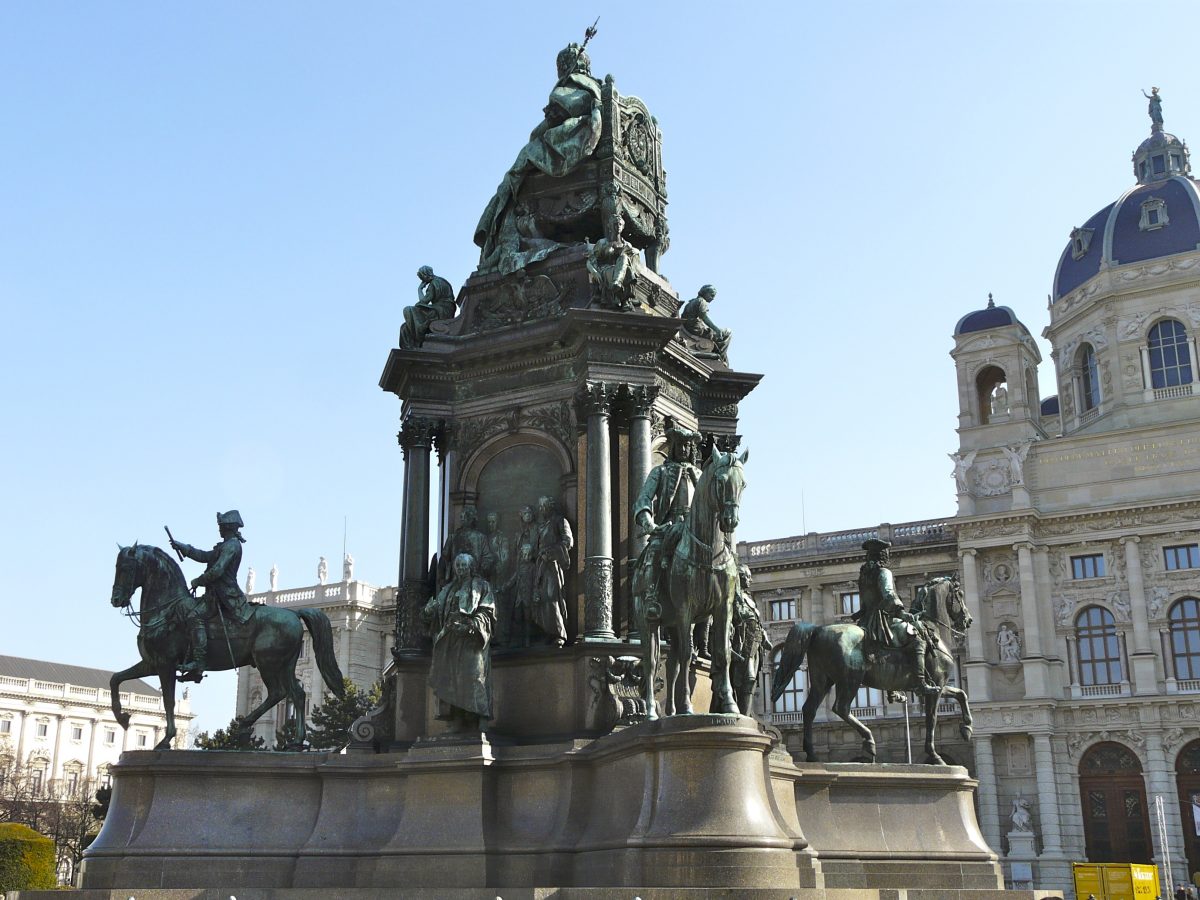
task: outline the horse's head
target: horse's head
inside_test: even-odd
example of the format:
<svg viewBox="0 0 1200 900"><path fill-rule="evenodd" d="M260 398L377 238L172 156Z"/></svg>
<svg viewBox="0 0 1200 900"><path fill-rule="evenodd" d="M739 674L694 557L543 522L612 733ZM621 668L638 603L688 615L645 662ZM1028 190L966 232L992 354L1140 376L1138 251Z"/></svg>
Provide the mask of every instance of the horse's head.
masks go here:
<svg viewBox="0 0 1200 900"><path fill-rule="evenodd" d="M120 548L117 556L115 576L111 596L111 604L115 607L121 608L129 606L134 592L142 586L142 569L139 559L139 545L135 542L133 546Z"/></svg>
<svg viewBox="0 0 1200 900"><path fill-rule="evenodd" d="M973 618L966 607L964 591L956 575L944 579L945 593L944 606L953 624L953 628L960 632L965 632L973 623Z"/></svg>
<svg viewBox="0 0 1200 900"><path fill-rule="evenodd" d="M732 452L724 453L714 446L708 465L712 472L711 479L712 501L716 510L720 528L724 533L732 535L737 528L741 495L747 483L745 478L743 466L748 459L748 450L737 456Z"/></svg>

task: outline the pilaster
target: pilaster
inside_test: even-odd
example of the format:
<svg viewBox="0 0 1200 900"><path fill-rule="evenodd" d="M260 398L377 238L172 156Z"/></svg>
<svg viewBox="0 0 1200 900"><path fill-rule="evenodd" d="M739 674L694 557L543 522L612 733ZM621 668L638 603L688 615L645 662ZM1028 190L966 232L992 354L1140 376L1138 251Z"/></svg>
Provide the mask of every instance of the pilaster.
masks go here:
<svg viewBox="0 0 1200 900"><path fill-rule="evenodd" d="M993 850L999 851L1001 840L998 801L996 790L997 785L992 735L984 734L975 734L974 746L976 769L975 775L979 783L978 788L979 823L985 839Z"/></svg>
<svg viewBox="0 0 1200 900"><path fill-rule="evenodd" d="M990 671L984 654L983 637L984 627L979 593L978 570L976 559L977 551L972 548L966 548L959 551L962 570L962 583L964 598L968 611L977 624L974 628L967 629L967 658L964 664L970 694L972 701L986 701L990 699Z"/></svg>
<svg viewBox="0 0 1200 900"><path fill-rule="evenodd" d="M1141 695L1156 694L1158 690L1156 664L1150 632L1143 574L1139 549L1140 537L1128 536L1119 540L1124 548L1133 634L1133 646L1130 653L1131 677L1134 693Z"/></svg>
<svg viewBox="0 0 1200 900"><path fill-rule="evenodd" d="M1062 821L1059 808L1057 789L1057 780L1054 770L1054 760L1051 736L1047 733L1035 733L1033 737L1034 751L1034 760L1037 788L1039 816L1042 838L1042 857L1048 859L1065 859L1062 843Z"/></svg>
<svg viewBox="0 0 1200 900"><path fill-rule="evenodd" d="M1037 581L1033 563L1033 545L1028 542L1018 542L1012 546L1018 553L1022 619L1025 630L1023 661L1023 672L1026 698L1049 697L1050 680L1043 646Z"/></svg>

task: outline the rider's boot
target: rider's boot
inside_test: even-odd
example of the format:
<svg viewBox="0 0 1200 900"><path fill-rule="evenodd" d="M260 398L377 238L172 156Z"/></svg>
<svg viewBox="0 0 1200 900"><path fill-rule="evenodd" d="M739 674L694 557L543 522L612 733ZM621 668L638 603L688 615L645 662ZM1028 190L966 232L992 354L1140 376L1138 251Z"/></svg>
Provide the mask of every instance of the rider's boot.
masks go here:
<svg viewBox="0 0 1200 900"><path fill-rule="evenodd" d="M196 622L192 630L193 654L192 661L181 666L179 680L200 682L207 663L207 634L203 622Z"/></svg>
<svg viewBox="0 0 1200 900"><path fill-rule="evenodd" d="M916 637L909 648L909 661L916 688L919 692L929 695L937 695L941 693L941 688L928 680L926 665L926 643L921 637Z"/></svg>

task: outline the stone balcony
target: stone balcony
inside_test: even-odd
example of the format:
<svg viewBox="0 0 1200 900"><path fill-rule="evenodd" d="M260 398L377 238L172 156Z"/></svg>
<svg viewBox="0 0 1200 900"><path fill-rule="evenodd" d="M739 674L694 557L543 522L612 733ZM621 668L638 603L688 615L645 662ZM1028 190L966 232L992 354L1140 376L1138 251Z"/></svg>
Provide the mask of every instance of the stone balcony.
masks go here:
<svg viewBox="0 0 1200 900"><path fill-rule="evenodd" d="M872 527L831 532L816 532L784 538L752 542L739 542L739 557L753 563L835 555L840 553L861 554L862 542L874 538L888 541L895 547L902 548L929 545L952 544L956 542L956 536L947 519L930 519L896 524L884 523Z"/></svg>

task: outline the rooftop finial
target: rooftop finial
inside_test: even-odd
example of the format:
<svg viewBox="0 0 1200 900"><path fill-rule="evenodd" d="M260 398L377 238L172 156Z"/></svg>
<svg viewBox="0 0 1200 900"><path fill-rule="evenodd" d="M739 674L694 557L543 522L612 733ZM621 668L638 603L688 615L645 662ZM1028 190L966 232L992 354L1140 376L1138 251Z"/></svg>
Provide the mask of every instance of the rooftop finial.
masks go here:
<svg viewBox="0 0 1200 900"><path fill-rule="evenodd" d="M1152 121L1152 133L1163 132L1162 104L1158 87L1152 87L1151 94L1147 94L1142 90L1143 95L1149 100L1148 113Z"/></svg>
<svg viewBox="0 0 1200 900"><path fill-rule="evenodd" d="M995 308L995 305L992 293L989 291L988 298L987 308L991 309Z"/></svg>

